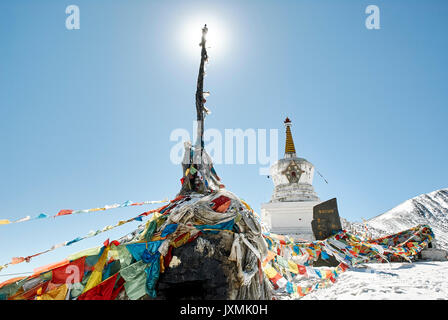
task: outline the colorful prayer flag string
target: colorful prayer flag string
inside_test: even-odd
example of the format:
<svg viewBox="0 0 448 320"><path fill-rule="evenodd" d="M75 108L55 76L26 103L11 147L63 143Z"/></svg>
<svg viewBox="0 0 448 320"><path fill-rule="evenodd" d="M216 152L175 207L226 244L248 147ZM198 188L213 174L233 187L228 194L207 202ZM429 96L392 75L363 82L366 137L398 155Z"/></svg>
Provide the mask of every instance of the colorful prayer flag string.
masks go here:
<svg viewBox="0 0 448 320"><path fill-rule="evenodd" d="M44 219L53 217L54 218L62 216L77 214L83 213L103 211L111 209L122 208L134 206L140 206L144 205L161 203L168 202L168 199L163 199L165 200L153 201L133 202L129 200L126 201L121 204L116 203L111 205L105 205L104 207L79 210L65 209L59 210L57 214L53 215L49 215L45 213L41 213L34 217L29 216L13 221L9 219L0 219L0 225L4 225L23 222L28 221Z"/></svg>
<svg viewBox="0 0 448 320"><path fill-rule="evenodd" d="M117 227L128 223L134 221L142 221L144 217L152 214L156 212L162 211L168 207L166 204L165 206L152 210L142 213L137 216L127 220L123 220L119 221L116 225L109 225L100 230L88 232L90 233L85 236L75 238L75 239L58 244L54 245L49 249L26 257L13 257L10 262L0 266L0 271L4 269L10 265L18 264L24 262L30 262L31 259L59 248L72 245L72 244L95 236L99 234L113 229ZM132 205L131 203L126 206ZM158 203L157 201L152 203ZM167 202L166 200L162 202ZM136 205L141 205L140 203ZM174 200L170 201L173 202Z"/></svg>
<svg viewBox="0 0 448 320"><path fill-rule="evenodd" d="M263 264L263 270L276 290L284 290L293 297L302 297L315 290L326 286L336 281L339 275L350 267L359 263L368 262L380 262L398 258L410 261L414 257L432 241L434 235L430 227L426 225L420 225L396 234L376 239L369 239L365 240L344 230L324 240L305 243L295 243L290 237L268 233L264 234L269 250ZM289 276L285 277L286 274L294 274L319 279L318 283L306 287L302 287L295 283L287 280L293 278ZM320 257L326 261L331 255L339 261L338 267L327 269L319 269L312 267L313 262ZM303 265L296 263L297 259L301 260Z"/></svg>

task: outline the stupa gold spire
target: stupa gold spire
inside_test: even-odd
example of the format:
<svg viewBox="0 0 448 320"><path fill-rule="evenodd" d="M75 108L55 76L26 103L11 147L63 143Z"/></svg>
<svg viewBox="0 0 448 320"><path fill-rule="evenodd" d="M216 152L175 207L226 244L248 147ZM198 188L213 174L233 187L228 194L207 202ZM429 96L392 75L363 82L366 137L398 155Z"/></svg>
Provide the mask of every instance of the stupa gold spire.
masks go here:
<svg viewBox="0 0 448 320"><path fill-rule="evenodd" d="M291 124L291 120L287 117L284 122L286 129L286 135L285 152L285 156L289 155L291 156L295 156L296 152L293 139L290 128L292 123Z"/></svg>

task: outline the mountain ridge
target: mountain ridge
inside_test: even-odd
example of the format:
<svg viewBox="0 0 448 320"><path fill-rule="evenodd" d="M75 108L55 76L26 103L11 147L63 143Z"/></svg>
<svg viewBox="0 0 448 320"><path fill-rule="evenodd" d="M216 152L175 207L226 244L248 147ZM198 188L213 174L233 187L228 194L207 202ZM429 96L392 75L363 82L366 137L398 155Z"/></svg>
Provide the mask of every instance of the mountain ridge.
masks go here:
<svg viewBox="0 0 448 320"><path fill-rule="evenodd" d="M397 206L379 215L369 219L363 223L356 222L352 222L342 219L343 227L359 234L366 233L367 236L374 238L399 232L410 228L420 224L426 224L431 227L435 235L435 246L448 251L448 188L444 188L423 194L407 200L401 203Z"/></svg>

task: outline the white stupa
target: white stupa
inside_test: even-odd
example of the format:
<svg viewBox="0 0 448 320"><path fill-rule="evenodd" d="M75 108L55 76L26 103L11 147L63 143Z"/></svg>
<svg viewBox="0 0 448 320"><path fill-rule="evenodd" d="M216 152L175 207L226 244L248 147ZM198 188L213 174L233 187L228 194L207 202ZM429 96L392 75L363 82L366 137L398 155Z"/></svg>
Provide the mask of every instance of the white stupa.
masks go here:
<svg viewBox="0 0 448 320"><path fill-rule="evenodd" d="M291 121L287 117L284 122L286 129L286 134L285 153L284 158L279 160L271 166L270 172L274 185L274 190L270 202L262 204L261 209L262 219L271 232L278 234L289 235L296 239L314 240L311 224L313 217L313 207L321 202L313 187L314 165L305 159L297 157L291 131Z"/></svg>

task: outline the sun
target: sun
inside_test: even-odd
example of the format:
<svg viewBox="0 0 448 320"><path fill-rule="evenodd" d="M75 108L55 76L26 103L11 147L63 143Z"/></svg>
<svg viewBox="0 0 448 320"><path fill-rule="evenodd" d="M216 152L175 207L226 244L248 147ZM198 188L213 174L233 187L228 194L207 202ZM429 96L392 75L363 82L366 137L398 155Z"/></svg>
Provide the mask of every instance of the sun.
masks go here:
<svg viewBox="0 0 448 320"><path fill-rule="evenodd" d="M219 19L211 15L203 14L185 20L181 27L181 33L180 31L182 47L191 54L197 56L199 55L202 32L202 29L207 23L208 31L206 39L207 41L207 50L212 58L217 55L221 55L228 47L228 43L223 24Z"/></svg>

